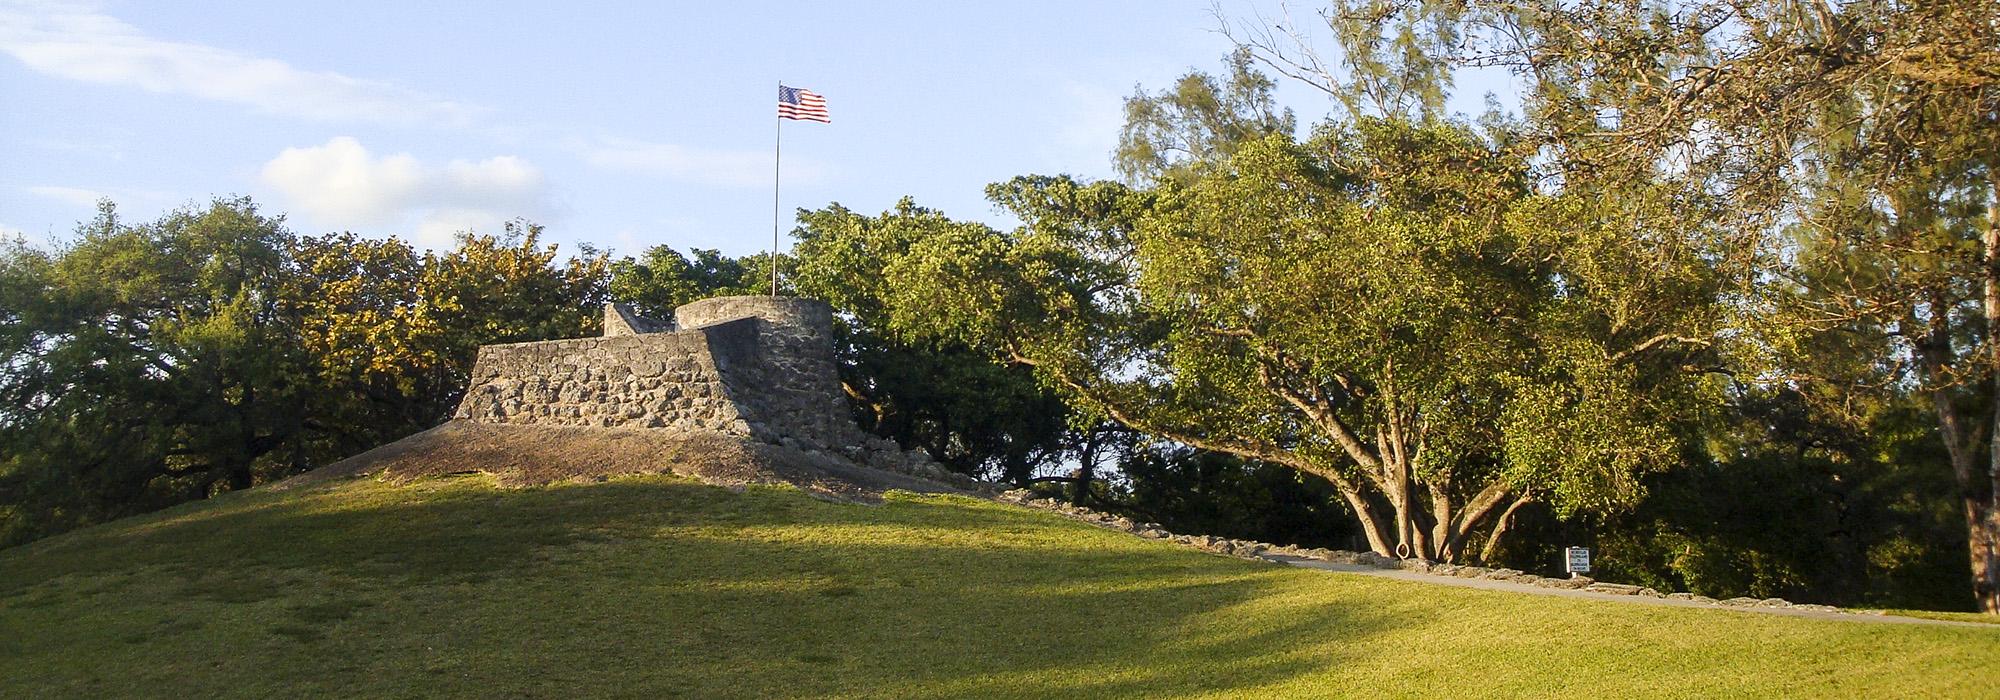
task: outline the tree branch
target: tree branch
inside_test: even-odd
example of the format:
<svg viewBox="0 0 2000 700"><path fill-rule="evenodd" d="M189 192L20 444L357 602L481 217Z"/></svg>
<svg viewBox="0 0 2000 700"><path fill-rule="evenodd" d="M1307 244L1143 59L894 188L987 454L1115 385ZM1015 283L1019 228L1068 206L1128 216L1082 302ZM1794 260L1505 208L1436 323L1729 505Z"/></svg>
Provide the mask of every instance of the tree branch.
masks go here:
<svg viewBox="0 0 2000 700"><path fill-rule="evenodd" d="M1700 347L1709 347L1713 342L1707 339L1667 334L1657 335L1621 352L1608 356L1607 360L1611 364L1619 364L1641 353L1646 352L1669 342L1678 343Z"/></svg>
<svg viewBox="0 0 2000 700"><path fill-rule="evenodd" d="M1481 551L1480 558L1481 563L1492 563L1498 549L1498 545L1502 537L1510 526L1515 512L1521 507L1533 501L1532 491L1527 491L1517 498L1499 515L1493 530L1489 535Z"/></svg>
<svg viewBox="0 0 2000 700"><path fill-rule="evenodd" d="M1456 552L1462 545L1468 533L1510 493L1511 489L1503 482L1496 482L1489 485L1474 496L1452 520L1451 537L1447 546Z"/></svg>
<svg viewBox="0 0 2000 700"><path fill-rule="evenodd" d="M1270 444L1204 436L1155 424L1133 414L1061 369L1038 361L1022 353L1010 344L1005 350L1010 362L1038 368L1060 384L1105 412L1112 420L1140 432L1160 436L1197 448L1280 465L1325 479L1334 485L1355 512L1373 549L1386 556L1393 551L1383 538L1376 511L1352 481L1336 470L1319 466L1291 452Z"/></svg>

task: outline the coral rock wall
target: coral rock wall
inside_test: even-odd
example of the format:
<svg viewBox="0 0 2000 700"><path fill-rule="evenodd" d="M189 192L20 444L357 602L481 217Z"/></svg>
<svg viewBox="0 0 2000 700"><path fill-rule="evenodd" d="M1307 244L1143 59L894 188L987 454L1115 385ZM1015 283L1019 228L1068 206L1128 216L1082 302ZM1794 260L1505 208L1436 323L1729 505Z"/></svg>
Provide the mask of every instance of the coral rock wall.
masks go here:
<svg viewBox="0 0 2000 700"><path fill-rule="evenodd" d="M824 303L805 299L761 297L722 297L695 302L676 309L673 325L640 317L626 309L606 308L606 337L485 346L480 349L468 390L454 417L474 422L722 432L771 443L844 453L881 447L855 427L841 392L832 346L832 313ZM674 327L681 329L654 333L650 329Z"/></svg>

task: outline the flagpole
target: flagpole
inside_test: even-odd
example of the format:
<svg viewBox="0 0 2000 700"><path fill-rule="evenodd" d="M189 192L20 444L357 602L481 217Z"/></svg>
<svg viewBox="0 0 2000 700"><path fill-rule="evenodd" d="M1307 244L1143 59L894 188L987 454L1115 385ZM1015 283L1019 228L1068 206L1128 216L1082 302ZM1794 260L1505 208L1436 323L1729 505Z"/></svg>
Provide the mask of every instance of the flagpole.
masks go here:
<svg viewBox="0 0 2000 700"><path fill-rule="evenodd" d="M779 285L778 254L780 230L779 215L780 210L779 195L781 181L782 117L775 117L776 127L776 136L774 150L774 186L773 209L773 243L769 260L772 268L770 295L774 297L778 296ZM779 81L779 91L782 96L782 81Z"/></svg>

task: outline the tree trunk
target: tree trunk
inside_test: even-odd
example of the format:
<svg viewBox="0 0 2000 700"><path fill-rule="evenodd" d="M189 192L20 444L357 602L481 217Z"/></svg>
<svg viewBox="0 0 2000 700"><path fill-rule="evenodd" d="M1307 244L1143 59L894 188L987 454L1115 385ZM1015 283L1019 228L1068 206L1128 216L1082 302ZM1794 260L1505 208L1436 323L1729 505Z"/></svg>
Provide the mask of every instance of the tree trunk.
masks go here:
<svg viewBox="0 0 2000 700"><path fill-rule="evenodd" d="M1451 486L1450 474L1442 474L1435 480L1426 480L1425 486L1431 497L1431 508L1432 528L1431 541L1437 544L1437 560L1447 560L1454 554L1447 545L1451 540L1450 522L1453 514L1453 506L1449 497Z"/></svg>
<svg viewBox="0 0 2000 700"><path fill-rule="evenodd" d="M1500 542L1510 525L1516 511L1523 506L1532 501L1532 494L1525 494L1519 497L1500 514L1480 553L1480 563L1485 564L1491 564L1496 556Z"/></svg>
<svg viewBox="0 0 2000 700"><path fill-rule="evenodd" d="M1412 489L1414 485L1404 437L1403 415L1393 362L1385 364L1379 388L1383 406L1382 427L1377 436L1377 457L1384 465L1395 517L1397 544L1394 557L1436 559L1414 527L1415 516L1412 511Z"/></svg>
<svg viewBox="0 0 2000 700"><path fill-rule="evenodd" d="M1988 452L1985 466L1988 478L1986 499L1982 502L1969 469L1954 471L1961 476L1959 484L1969 528L1970 567L1973 575L1973 591L1979 610L1989 614L2000 614L2000 405L1990 409L1992 430L1988 432ZM1985 264L1983 286L1984 338L1987 344L1990 379L1993 384L1993 401L2000 401L2000 171L1989 177L1992 192L1988 212L1988 225L1981 238Z"/></svg>
<svg viewBox="0 0 2000 700"><path fill-rule="evenodd" d="M1964 505L1968 524L1970 563L1973 575L1973 592L1979 611L1989 614L2000 614L2000 511L1989 505L1982 506L1978 498L1967 496Z"/></svg>
<svg viewBox="0 0 2000 700"><path fill-rule="evenodd" d="M1274 444L1211 435L1153 423L1093 390L1093 386L1058 371L1051 371L1051 378L1103 411L1112 421L1136 431L1173 440L1189 446L1280 465L1324 479L1333 485L1355 515L1372 552L1387 557L1398 557L1399 543L1409 555L1450 562L1460 558L1469 535L1483 525L1508 498L1510 489L1498 484L1488 485L1454 515L1449 477L1435 484L1419 480L1411 468L1421 444L1421 429L1415 435L1416 447L1409 445L1409 426L1397 422L1400 416L1389 415L1384 432L1377 433L1373 450L1328 410L1324 396L1310 396L1290 390L1276 381L1268 364L1260 369L1260 380L1280 398L1294 405L1306 419L1324 429L1360 470L1362 478L1355 478ZM1430 532L1421 531L1417 514L1426 506L1411 497L1419 483L1430 492L1435 509L1427 514ZM1017 364L1050 369L1045 365L1010 348L1008 359ZM1393 411L1394 401L1384 398Z"/></svg>
<svg viewBox="0 0 2000 700"><path fill-rule="evenodd" d="M1993 591L1989 576L1993 566L1993 539L1986 524L1990 517L1983 502L1975 492L1973 475L1979 470L1982 457L1988 460L1994 458L1991 449L1985 456L1978 453L1953 396L1945 371L1952 355L1950 322L1942 312L1934 312L1924 322L1925 331L1916 347L1922 383L1929 385L1928 392L1955 481L1958 485L1969 536L1969 550L1974 596L1982 611L1991 612L1995 609L1989 603ZM1927 300L1933 310L1947 308L1942 293L1933 292ZM2000 441L1989 438L1989 446ZM1913 314L1910 323L1916 322Z"/></svg>
<svg viewBox="0 0 2000 700"><path fill-rule="evenodd" d="M1336 482L1336 489L1354 512L1372 551L1378 555L1394 557L1394 548L1383 535L1375 509L1359 491L1349 486Z"/></svg>
<svg viewBox="0 0 2000 700"><path fill-rule="evenodd" d="M1086 438L1079 456L1079 464L1072 487L1070 498L1072 504L1081 507L1087 506L1095 464L1100 446L1100 435L1092 434Z"/></svg>
<svg viewBox="0 0 2000 700"><path fill-rule="evenodd" d="M1411 484L1409 465L1400 459L1395 459L1393 465L1393 479L1398 543L1395 555L1400 558L1416 556L1427 557L1430 553L1418 550L1412 540L1412 523L1410 490Z"/></svg>

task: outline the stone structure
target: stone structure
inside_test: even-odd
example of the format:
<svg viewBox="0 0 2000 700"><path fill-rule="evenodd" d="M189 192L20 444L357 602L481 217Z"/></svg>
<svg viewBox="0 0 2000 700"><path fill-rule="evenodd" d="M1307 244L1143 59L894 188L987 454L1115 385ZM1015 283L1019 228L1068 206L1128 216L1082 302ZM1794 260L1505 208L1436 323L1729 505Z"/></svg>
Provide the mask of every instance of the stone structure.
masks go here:
<svg viewBox="0 0 2000 700"><path fill-rule="evenodd" d="M647 333L668 332L674 330L670 321L665 322L640 316L627 304L612 303L605 306L603 325L603 336L608 337L628 336Z"/></svg>
<svg viewBox="0 0 2000 700"><path fill-rule="evenodd" d="M678 308L672 323L647 319L617 305L607 305L604 337L485 346L480 349L457 419L493 423L717 431L775 443L788 437L828 446L855 433L839 392L831 345L831 310L823 303L798 298L728 297L701 301Z"/></svg>
<svg viewBox="0 0 2000 700"><path fill-rule="evenodd" d="M904 471L930 472L920 455L902 453L894 443L868 435L856 427L840 387L833 346L831 307L819 301L795 298L743 296L705 299L676 308L672 322L643 318L624 305L606 305L604 337L483 346L479 351L467 392L454 417L471 422L713 432L814 452L826 452L866 464Z"/></svg>

